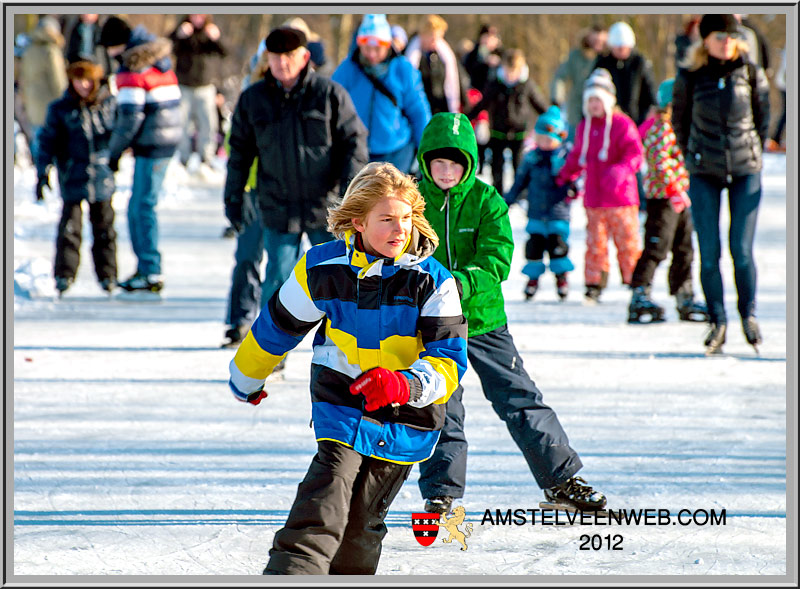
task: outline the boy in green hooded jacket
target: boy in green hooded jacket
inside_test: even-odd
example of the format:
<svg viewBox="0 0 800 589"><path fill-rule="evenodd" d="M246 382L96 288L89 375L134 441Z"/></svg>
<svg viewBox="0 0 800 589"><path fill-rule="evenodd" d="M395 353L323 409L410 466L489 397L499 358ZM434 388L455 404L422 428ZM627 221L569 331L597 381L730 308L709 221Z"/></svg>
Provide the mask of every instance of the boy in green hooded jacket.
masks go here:
<svg viewBox="0 0 800 589"><path fill-rule="evenodd" d="M441 239L433 256L452 272L462 290L462 310L468 321L468 359L481 381L483 392L521 450L537 483L549 502L565 504L586 511L603 509L606 497L573 475L583 466L553 410L543 403L542 395L525 370L508 328L501 285L508 278L514 246L507 205L496 189L476 178L477 144L472 126L464 114L444 113L435 114L424 130L417 156L422 177L418 186L426 202L425 216ZM419 486L428 512L448 513L454 499L463 497L466 477L467 443L464 432L463 389L460 385L447 402L445 423L432 458L420 464Z"/></svg>

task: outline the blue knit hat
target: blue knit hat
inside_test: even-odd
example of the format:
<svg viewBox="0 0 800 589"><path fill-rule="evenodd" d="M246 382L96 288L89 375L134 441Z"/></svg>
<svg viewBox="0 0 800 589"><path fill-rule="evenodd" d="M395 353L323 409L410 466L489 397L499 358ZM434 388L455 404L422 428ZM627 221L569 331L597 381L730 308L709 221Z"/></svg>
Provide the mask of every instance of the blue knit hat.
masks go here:
<svg viewBox="0 0 800 589"><path fill-rule="evenodd" d="M657 92L657 97L659 108L664 109L672 102L673 94L674 78L670 78L662 82L659 86Z"/></svg>
<svg viewBox="0 0 800 589"><path fill-rule="evenodd" d="M562 118L560 108L554 105L549 107L547 111L539 116L536 122L534 129L536 133L544 134L556 139L563 141L568 134L566 122Z"/></svg>
<svg viewBox="0 0 800 589"><path fill-rule="evenodd" d="M365 14L357 32L357 45L382 45L386 47L391 46L392 38L391 28L385 14Z"/></svg>

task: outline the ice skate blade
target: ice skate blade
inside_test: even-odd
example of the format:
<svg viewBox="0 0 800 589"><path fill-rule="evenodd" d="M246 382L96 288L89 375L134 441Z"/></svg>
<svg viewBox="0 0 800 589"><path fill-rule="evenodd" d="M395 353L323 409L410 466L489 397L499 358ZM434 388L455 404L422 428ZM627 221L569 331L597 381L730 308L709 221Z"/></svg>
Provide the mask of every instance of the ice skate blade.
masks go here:
<svg viewBox="0 0 800 589"><path fill-rule="evenodd" d="M722 348L720 347L707 347L705 353L706 357L721 356L723 353Z"/></svg>
<svg viewBox="0 0 800 589"><path fill-rule="evenodd" d="M113 297L117 300L129 302L148 302L152 303L163 302L162 294L149 291L128 291L122 290Z"/></svg>
<svg viewBox="0 0 800 589"><path fill-rule="evenodd" d="M564 511L570 513L581 513L593 518L593 514L595 514L599 517L603 517L607 518L611 515L616 515L620 512L608 509L592 510L582 510L574 506L566 504L554 502L543 501L538 504L541 509L545 509L559 511ZM579 523L579 519L574 520Z"/></svg>

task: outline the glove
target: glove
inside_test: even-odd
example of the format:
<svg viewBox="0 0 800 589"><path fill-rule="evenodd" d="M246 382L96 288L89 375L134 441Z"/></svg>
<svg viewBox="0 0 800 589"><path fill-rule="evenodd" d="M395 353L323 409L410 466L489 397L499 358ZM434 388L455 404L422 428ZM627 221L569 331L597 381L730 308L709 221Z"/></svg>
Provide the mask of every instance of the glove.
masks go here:
<svg viewBox="0 0 800 589"><path fill-rule="evenodd" d="M240 401L249 403L253 405L258 405L263 399L267 398L268 394L263 388L251 393L246 393L240 390L229 380L229 385L235 397Z"/></svg>
<svg viewBox="0 0 800 589"><path fill-rule="evenodd" d="M46 187L50 190L49 176L46 172L38 177L35 192L37 201L42 202L44 199L44 188Z"/></svg>
<svg viewBox="0 0 800 589"><path fill-rule="evenodd" d="M679 214L685 209L691 205L691 201L686 193L682 193L669 197L670 203L674 211Z"/></svg>
<svg viewBox="0 0 800 589"><path fill-rule="evenodd" d="M239 203L225 203L225 216L238 235L243 231L242 207L241 202Z"/></svg>
<svg viewBox="0 0 800 589"><path fill-rule="evenodd" d="M246 227L250 225L257 220L258 217L254 200L255 196L251 194L245 194L243 198L241 210L242 221L242 225Z"/></svg>
<svg viewBox="0 0 800 589"><path fill-rule="evenodd" d="M388 405L396 403L400 405L407 403L409 399L410 389L408 380L401 372L393 371L383 368L373 368L361 374L349 387L352 395L363 394L366 400L365 410L371 412Z"/></svg>
<svg viewBox="0 0 800 589"><path fill-rule="evenodd" d="M574 183L570 183L566 185L566 195L565 200L569 202L576 200L578 197L578 190Z"/></svg>

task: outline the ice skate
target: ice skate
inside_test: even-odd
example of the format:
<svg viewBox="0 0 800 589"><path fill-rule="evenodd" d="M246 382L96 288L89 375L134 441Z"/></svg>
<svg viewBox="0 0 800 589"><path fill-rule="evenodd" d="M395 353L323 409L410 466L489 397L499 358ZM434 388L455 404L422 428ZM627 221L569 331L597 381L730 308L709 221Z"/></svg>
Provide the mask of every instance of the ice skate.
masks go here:
<svg viewBox="0 0 800 589"><path fill-rule="evenodd" d="M424 511L430 513L437 513L446 515L450 513L453 501L453 497L447 496L439 496L426 499L424 507Z"/></svg>
<svg viewBox="0 0 800 589"><path fill-rule="evenodd" d="M117 285L116 280L112 278L105 278L99 282L101 289L111 298Z"/></svg>
<svg viewBox="0 0 800 589"><path fill-rule="evenodd" d="M67 291L74 282L74 278L70 277L55 277L55 287L58 293L58 299L62 298L65 291Z"/></svg>
<svg viewBox="0 0 800 589"><path fill-rule="evenodd" d="M249 326L241 324L230 328L224 334L226 341L222 342L221 348L238 348L238 347L244 339L249 331Z"/></svg>
<svg viewBox="0 0 800 589"><path fill-rule="evenodd" d="M747 341L754 349L757 355L759 354L759 350L758 346L762 343L762 338L759 326L754 316L742 317L742 326Z"/></svg>
<svg viewBox="0 0 800 589"><path fill-rule="evenodd" d="M689 289L681 289L676 294L676 307L680 321L705 322L709 321L709 317L706 305L700 302L695 301L693 292Z"/></svg>
<svg viewBox="0 0 800 589"><path fill-rule="evenodd" d="M538 290L538 279L532 277L528 282L524 290L524 293L526 301L532 299Z"/></svg>
<svg viewBox="0 0 800 589"><path fill-rule="evenodd" d="M594 490L580 477L572 477L560 485L549 489L544 489L545 502L540 503L540 507L552 509L561 509L567 511L600 511L605 508L607 501L604 494Z"/></svg>
<svg viewBox="0 0 800 589"><path fill-rule="evenodd" d="M652 300L649 293L650 289L645 286L634 287L632 298L628 310L628 323L645 324L661 322L665 321L664 314L664 309Z"/></svg>
<svg viewBox="0 0 800 589"><path fill-rule="evenodd" d="M726 341L726 333L727 325L723 323L721 324L712 324L710 326L710 330L704 342L707 356L712 355L721 354L723 345Z"/></svg>
<svg viewBox="0 0 800 589"><path fill-rule="evenodd" d="M560 301L566 300L568 293L568 284L567 277L566 273L556 274L556 291Z"/></svg>
<svg viewBox="0 0 800 589"><path fill-rule="evenodd" d="M600 297L602 290L599 286L591 285L586 287L584 302L588 305L594 305L599 303Z"/></svg>
<svg viewBox="0 0 800 589"><path fill-rule="evenodd" d="M161 301L161 291L164 285L160 275L155 274L145 275L138 272L128 279L119 283L121 291L116 297L121 300L143 302L156 302Z"/></svg>

